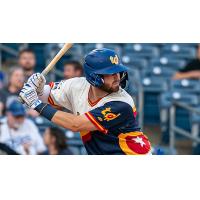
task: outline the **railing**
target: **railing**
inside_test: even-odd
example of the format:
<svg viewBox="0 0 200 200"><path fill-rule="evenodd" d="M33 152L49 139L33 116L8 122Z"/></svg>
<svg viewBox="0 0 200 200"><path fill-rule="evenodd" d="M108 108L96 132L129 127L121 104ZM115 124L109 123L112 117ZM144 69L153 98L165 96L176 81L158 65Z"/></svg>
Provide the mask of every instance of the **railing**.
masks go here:
<svg viewBox="0 0 200 200"><path fill-rule="evenodd" d="M138 116L138 122L141 129L143 130L144 122L144 109L143 111L144 105L144 90L142 84L136 79L133 78L133 82L135 83L138 88L138 112L137 110Z"/></svg>
<svg viewBox="0 0 200 200"><path fill-rule="evenodd" d="M187 105L187 104L179 102L174 102L170 109L170 151L171 149L172 153L175 148L176 137L175 139L176 134L178 134L184 136L189 139L195 142L200 143L200 138L197 136L193 135L189 132L181 128L176 126L176 107L180 107L184 109L185 109L190 112L199 114L200 116L200 110L196 110L196 109L192 107Z"/></svg>

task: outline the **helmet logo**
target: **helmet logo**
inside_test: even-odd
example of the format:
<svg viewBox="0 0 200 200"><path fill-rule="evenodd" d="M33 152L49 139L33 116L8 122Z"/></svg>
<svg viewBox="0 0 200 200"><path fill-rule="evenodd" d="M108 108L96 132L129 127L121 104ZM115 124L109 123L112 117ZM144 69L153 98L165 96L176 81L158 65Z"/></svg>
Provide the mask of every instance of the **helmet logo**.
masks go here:
<svg viewBox="0 0 200 200"><path fill-rule="evenodd" d="M115 57L110 56L110 60L112 64L119 64L119 60L117 55L115 55Z"/></svg>

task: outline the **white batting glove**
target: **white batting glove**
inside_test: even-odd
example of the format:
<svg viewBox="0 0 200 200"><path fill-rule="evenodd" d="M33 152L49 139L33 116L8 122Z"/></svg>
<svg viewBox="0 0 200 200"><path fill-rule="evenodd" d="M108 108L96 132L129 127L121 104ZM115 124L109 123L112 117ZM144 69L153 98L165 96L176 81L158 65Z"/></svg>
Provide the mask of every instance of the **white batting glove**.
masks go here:
<svg viewBox="0 0 200 200"><path fill-rule="evenodd" d="M39 96L42 96L44 89L44 88L46 81L45 77L41 74L40 73L36 73L34 74L29 78L27 83L29 84L34 88L35 88L36 91Z"/></svg>
<svg viewBox="0 0 200 200"><path fill-rule="evenodd" d="M26 83L22 89L19 95L19 96L22 101L20 102L24 102L27 107L29 108L33 108L33 109L39 105L41 103L42 103L38 98L36 90L28 83Z"/></svg>

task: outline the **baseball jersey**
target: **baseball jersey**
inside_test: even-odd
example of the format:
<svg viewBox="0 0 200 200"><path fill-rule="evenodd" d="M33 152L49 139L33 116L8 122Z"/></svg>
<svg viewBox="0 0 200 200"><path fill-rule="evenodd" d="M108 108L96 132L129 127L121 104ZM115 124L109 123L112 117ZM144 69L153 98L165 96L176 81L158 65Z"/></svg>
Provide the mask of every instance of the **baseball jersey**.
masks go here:
<svg viewBox="0 0 200 200"><path fill-rule="evenodd" d="M88 96L89 91L91 86L84 77L79 78L74 78L56 83L50 83L51 91L48 100L51 105L59 107L64 107L69 110L74 114L79 115L85 114L86 117L96 126L97 130L95 131L84 131L80 133L83 142L88 154L104 154L111 155L128 154L126 155L150 154L151 145L147 137L146 137L138 126L136 119L136 109L132 97L124 90L121 87L118 92L114 92L100 99L95 102L91 102Z"/></svg>

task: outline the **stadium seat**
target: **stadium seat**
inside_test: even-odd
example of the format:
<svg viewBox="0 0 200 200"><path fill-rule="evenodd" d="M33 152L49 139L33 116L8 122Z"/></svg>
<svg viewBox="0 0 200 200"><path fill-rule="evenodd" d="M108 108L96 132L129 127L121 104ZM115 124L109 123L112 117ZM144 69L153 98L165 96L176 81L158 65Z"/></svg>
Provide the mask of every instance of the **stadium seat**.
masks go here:
<svg viewBox="0 0 200 200"><path fill-rule="evenodd" d="M83 50L83 48L81 44L75 44L72 46L73 47L69 49L67 53L67 54L73 56L71 57L82 59L84 55Z"/></svg>
<svg viewBox="0 0 200 200"><path fill-rule="evenodd" d="M178 102L185 103L188 105L193 106L197 106L199 102L198 96L194 94L191 94L179 91L170 91L161 94L159 102L160 110L161 132L162 130L162 142L164 143L168 143L169 141L169 108L174 104L172 103L176 101ZM191 129L190 117L190 113L186 110L182 108L177 107L176 112L176 126L177 126L185 130L186 130L190 131Z"/></svg>
<svg viewBox="0 0 200 200"><path fill-rule="evenodd" d="M120 55L121 55L121 45L117 44L102 43L98 43L94 44L95 43L91 43L83 45L84 51L85 55L86 54L95 49L102 48L108 48L113 50L116 51L117 54Z"/></svg>
<svg viewBox="0 0 200 200"><path fill-rule="evenodd" d="M127 46L125 45L123 49L123 55L130 54L135 58L144 58L148 59L156 57L160 56L159 55L159 48L157 47L151 46L147 46L140 44L135 44L131 45L127 45Z"/></svg>
<svg viewBox="0 0 200 200"><path fill-rule="evenodd" d="M160 120L160 116L159 118L160 113L158 103L159 97L161 93L167 91L168 89L167 81L163 81L163 79L161 78L147 77L142 79L143 88L144 92L144 100L143 104L144 110L144 123L150 125L159 124Z"/></svg>
<svg viewBox="0 0 200 200"><path fill-rule="evenodd" d="M171 56L182 59L194 59L196 56L196 49L195 47L183 46L180 44L168 44L164 46L161 49L161 55L164 56Z"/></svg>
<svg viewBox="0 0 200 200"><path fill-rule="evenodd" d="M41 135L43 135L45 130L46 130L46 128L51 126L53 124L45 118L39 116L35 118L30 118L36 125L38 128Z"/></svg>
<svg viewBox="0 0 200 200"><path fill-rule="evenodd" d="M181 69L186 65L186 61L183 59L179 59L172 57L167 57L163 56L165 57L154 58L150 60L150 66L153 67L160 67L173 68L171 69L177 70Z"/></svg>
<svg viewBox="0 0 200 200"><path fill-rule="evenodd" d="M142 70L141 74L143 78L144 77L148 77L161 78L166 80L170 80L173 75L176 71L170 68L154 67L149 67L149 68Z"/></svg>
<svg viewBox="0 0 200 200"><path fill-rule="evenodd" d="M198 80L182 79L184 80L171 80L170 85L170 89L174 91L178 91L183 92L195 94L200 94L200 81Z"/></svg>
<svg viewBox="0 0 200 200"><path fill-rule="evenodd" d="M148 61L144 58L136 58L130 53L128 53L122 56L122 63L127 66L134 69L135 68L140 70L146 68L148 65Z"/></svg>

